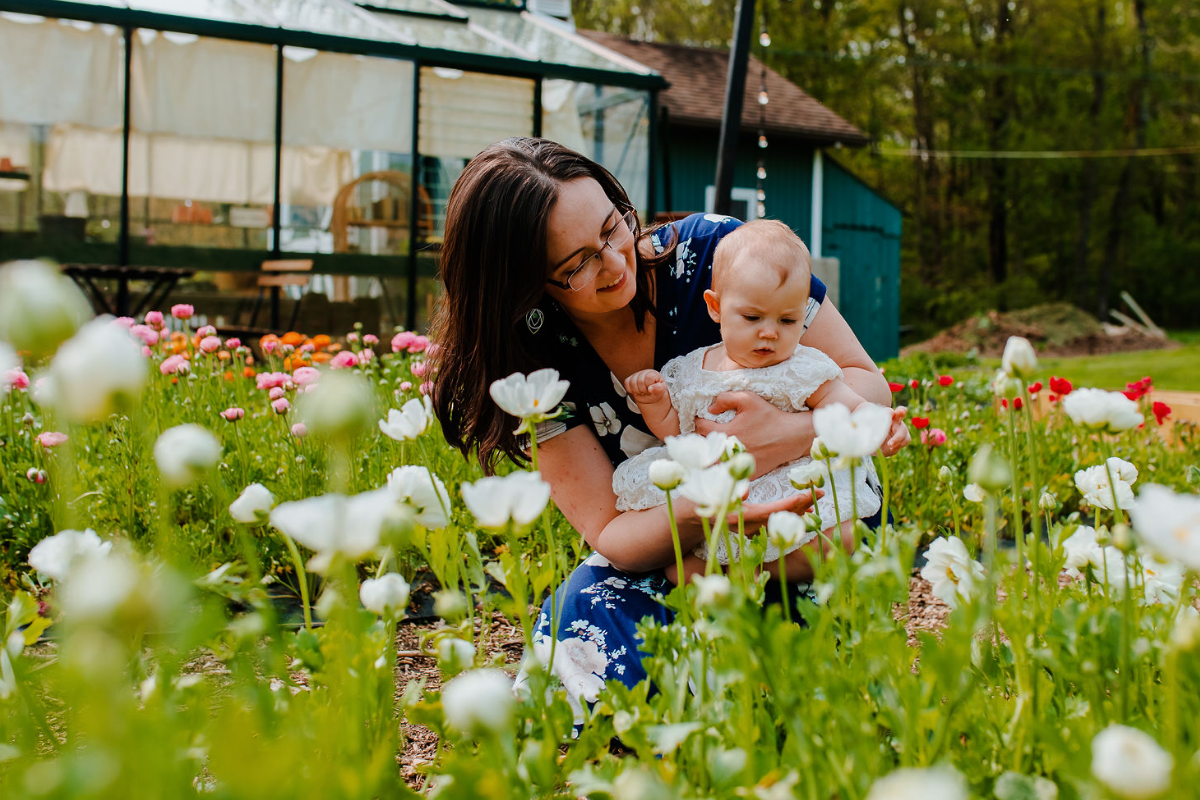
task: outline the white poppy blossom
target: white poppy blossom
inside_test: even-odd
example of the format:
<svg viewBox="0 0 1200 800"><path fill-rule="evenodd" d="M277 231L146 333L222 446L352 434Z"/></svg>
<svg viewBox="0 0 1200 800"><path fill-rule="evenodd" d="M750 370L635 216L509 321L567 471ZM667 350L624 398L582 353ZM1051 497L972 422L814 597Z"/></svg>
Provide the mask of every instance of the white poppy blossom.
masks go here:
<svg viewBox="0 0 1200 800"><path fill-rule="evenodd" d="M289 537L319 554L309 562L310 568L319 573L327 570L334 557L339 555L354 561L361 559L377 550L385 527L400 523L407 513L389 489L385 487L349 497L338 494L326 494L280 504L271 511L269 517L271 524Z"/></svg>
<svg viewBox="0 0 1200 800"><path fill-rule="evenodd" d="M836 403L816 409L813 413L814 430L830 453L846 458L867 458L878 449L886 439L892 423L892 411L888 408L870 403L862 403L852 412L843 404Z"/></svg>
<svg viewBox="0 0 1200 800"><path fill-rule="evenodd" d="M1116 795L1126 800L1146 800L1163 794L1171 785L1171 775L1174 765L1174 758L1157 743L1153 737L1139 730L1119 724L1112 724L1096 735L1092 742L1092 774Z"/></svg>
<svg viewBox="0 0 1200 800"><path fill-rule="evenodd" d="M0 340L11 342L15 349L32 352L36 358L52 353L63 342L72 336L93 315L89 302L73 280L54 265L41 261L28 260L11 262L0 269Z"/></svg>
<svg viewBox="0 0 1200 800"><path fill-rule="evenodd" d="M77 563L70 571L68 579L63 581L59 596L65 616L75 621L104 621L128 604L138 592L145 577L142 571L124 554L109 552L99 557L87 558Z"/></svg>
<svg viewBox="0 0 1200 800"><path fill-rule="evenodd" d="M648 476L651 482L662 491L672 491L682 483L686 476L686 470L681 464L671 459L659 459L652 463L648 470Z"/></svg>
<svg viewBox="0 0 1200 800"><path fill-rule="evenodd" d="M504 530L511 521L518 528L530 525L539 517L549 501L550 487L540 476L539 472L517 472L501 477L485 477L473 483L462 483L461 492L465 503L481 527L493 530Z"/></svg>
<svg viewBox="0 0 1200 800"><path fill-rule="evenodd" d="M1076 424L1091 430L1117 433L1136 427L1144 422L1144 417L1136 402L1131 400L1121 393L1092 388L1080 388L1063 397L1061 404L1064 411Z"/></svg>
<svg viewBox="0 0 1200 800"><path fill-rule="evenodd" d="M932 583L931 593L952 609L956 608L961 600L969 602L986 577L986 573L982 565L971 558L963 542L956 537L939 537L930 544L926 556L926 564L920 572L921 578Z"/></svg>
<svg viewBox="0 0 1200 800"><path fill-rule="evenodd" d="M715 573L710 575L695 577L692 582L696 587L696 602L698 607L703 608L723 604L730 596L732 589L732 584L727 576Z"/></svg>
<svg viewBox="0 0 1200 800"><path fill-rule="evenodd" d="M952 767L911 768L900 768L875 781L868 792L867 800L966 800L969 796L967 784L961 775Z"/></svg>
<svg viewBox="0 0 1200 800"><path fill-rule="evenodd" d="M828 469L824 463L813 460L806 464L800 465L791 469L788 474L789 480L794 487L801 490L811 487L821 487L829 478Z"/></svg>
<svg viewBox="0 0 1200 800"><path fill-rule="evenodd" d="M398 500L412 507L416 513L415 521L426 528L433 529L445 527L449 522L448 514L451 503L446 487L439 477L429 471L426 467L410 465L398 468L389 474L387 481L389 488Z"/></svg>
<svg viewBox="0 0 1200 800"><path fill-rule="evenodd" d="M63 530L38 542L30 551L27 561L36 571L57 581L62 581L74 565L91 558L106 555L111 549L113 543L101 540L94 530L88 529L83 531L71 530Z"/></svg>
<svg viewBox="0 0 1200 800"><path fill-rule="evenodd" d="M1074 533L1061 543L1066 556L1066 561L1064 565L1064 572L1073 578L1079 576L1088 564L1103 566L1103 549L1097 539L1097 532L1092 526L1079 526Z"/></svg>
<svg viewBox="0 0 1200 800"><path fill-rule="evenodd" d="M421 399L414 398L405 403L401 409L390 409L386 420L379 420L378 424L382 433L394 440L403 442L414 440L429 429L434 419L432 401L428 395L423 395Z"/></svg>
<svg viewBox="0 0 1200 800"><path fill-rule="evenodd" d="M199 425L189 423L168 429L159 436L153 448L154 457L165 483L174 488L181 488L195 481L218 463L222 452L221 442L209 430Z"/></svg>
<svg viewBox="0 0 1200 800"><path fill-rule="evenodd" d="M242 492L236 500L231 503L229 509L231 516L235 521L248 525L256 525L265 522L275 502L273 494L260 483L250 483Z"/></svg>
<svg viewBox="0 0 1200 800"><path fill-rule="evenodd" d="M1138 469L1132 464L1117 457L1109 457L1105 465L1094 466L1075 472L1075 484L1089 505L1113 511L1114 487L1118 507L1124 509L1130 508L1135 500L1131 486L1138 478Z"/></svg>
<svg viewBox="0 0 1200 800"><path fill-rule="evenodd" d="M1149 546L1162 555L1177 560L1192 571L1200 571L1200 496L1176 493L1170 489L1159 485L1146 485L1128 511L1135 529Z"/></svg>
<svg viewBox="0 0 1200 800"><path fill-rule="evenodd" d="M728 436L722 433L713 433L707 436L693 433L666 438L665 443L670 457L689 472L708 468L717 462L726 451Z"/></svg>
<svg viewBox="0 0 1200 800"><path fill-rule="evenodd" d="M971 483L964 486L963 495L966 500L977 503L982 503L985 498L985 492L979 484Z"/></svg>
<svg viewBox="0 0 1200 800"><path fill-rule="evenodd" d="M735 480L726 464L716 464L710 467L690 473L679 489L682 495L697 504L696 513L706 517L713 517L746 492L749 484L748 480Z"/></svg>
<svg viewBox="0 0 1200 800"><path fill-rule="evenodd" d="M410 593L409 583L398 573L388 573L380 577L364 580L360 587L359 597L365 608L378 615L388 617L402 613L408 604Z"/></svg>
<svg viewBox="0 0 1200 800"><path fill-rule="evenodd" d="M781 511L772 513L767 519L767 529L771 542L784 552L793 550L813 538L807 529L807 524L805 518L792 512Z"/></svg>
<svg viewBox="0 0 1200 800"><path fill-rule="evenodd" d="M447 723L453 728L462 733L488 732L499 733L508 727L512 719L515 703L511 680L504 672L494 669L477 669L463 673L446 684L441 695L442 708Z"/></svg>
<svg viewBox="0 0 1200 800"><path fill-rule="evenodd" d="M337 369L324 374L318 382L309 386L296 403L295 415L310 434L334 438L345 438L355 435L363 429L374 415L374 394L368 381L359 370Z"/></svg>
<svg viewBox="0 0 1200 800"><path fill-rule="evenodd" d="M1028 378L1037 370L1037 356L1030 342L1023 337L1011 336L1007 342L1002 357L1002 369L1010 375L1020 378Z"/></svg>
<svg viewBox="0 0 1200 800"><path fill-rule="evenodd" d="M85 423L103 420L116 409L119 402L133 403L141 395L150 375L139 345L124 328L110 324L112 317L99 317L82 326L76 334L59 348L49 367L50 384L41 397L50 399L67 418L74 422Z"/></svg>
<svg viewBox="0 0 1200 800"><path fill-rule="evenodd" d="M569 381L560 380L558 371L548 368L535 371L527 376L521 373L515 373L492 383L490 389L490 396L502 410L529 423L540 422L554 415L569 386Z"/></svg>
<svg viewBox="0 0 1200 800"><path fill-rule="evenodd" d="M472 665L476 654L476 649L473 644L455 636L445 636L439 640L437 646L438 660L444 669L451 671L461 670Z"/></svg>

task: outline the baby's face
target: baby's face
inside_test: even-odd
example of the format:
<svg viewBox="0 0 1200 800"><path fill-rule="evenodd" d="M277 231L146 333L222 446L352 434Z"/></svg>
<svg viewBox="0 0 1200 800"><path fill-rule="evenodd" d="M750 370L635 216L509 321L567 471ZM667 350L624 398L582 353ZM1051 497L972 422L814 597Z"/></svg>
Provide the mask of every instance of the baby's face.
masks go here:
<svg viewBox="0 0 1200 800"><path fill-rule="evenodd" d="M780 363L791 357L804 330L803 323L808 297L809 282L805 271L799 269L780 286L778 273L773 269L756 266L739 270L736 277L728 281L719 294L719 320L721 335L728 357L742 367L755 368L770 366Z"/></svg>

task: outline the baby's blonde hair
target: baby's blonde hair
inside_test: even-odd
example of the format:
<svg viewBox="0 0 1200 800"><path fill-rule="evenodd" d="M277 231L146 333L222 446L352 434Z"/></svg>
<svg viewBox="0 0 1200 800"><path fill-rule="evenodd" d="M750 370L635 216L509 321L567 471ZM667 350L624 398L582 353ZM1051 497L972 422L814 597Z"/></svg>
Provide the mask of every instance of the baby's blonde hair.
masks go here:
<svg viewBox="0 0 1200 800"><path fill-rule="evenodd" d="M719 293L726 282L733 276L735 265L742 259L752 259L755 264L774 269L778 275L780 288L793 277L803 278L806 289L811 273L811 258L808 248L789 226L780 221L760 219L745 223L723 237L714 252L712 289Z"/></svg>

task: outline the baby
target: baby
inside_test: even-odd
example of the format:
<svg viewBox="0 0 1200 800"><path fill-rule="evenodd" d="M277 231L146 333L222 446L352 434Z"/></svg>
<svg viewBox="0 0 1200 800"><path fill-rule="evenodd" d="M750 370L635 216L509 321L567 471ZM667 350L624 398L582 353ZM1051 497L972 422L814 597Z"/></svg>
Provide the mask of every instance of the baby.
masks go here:
<svg viewBox="0 0 1200 800"><path fill-rule="evenodd" d="M750 390L785 411L801 411L839 402L851 409L866 401L843 382L840 368L823 352L800 345L810 288L810 255L804 243L783 222L760 220L744 224L724 237L714 253L712 287L704 296L711 318L720 325L721 342L668 361L661 372L646 369L630 375L624 384L648 426L659 439L695 431L696 416L727 423L733 414L732 410L714 417L707 410L719 393ZM826 486L816 504L822 523L830 529L841 519L844 533L852 536L853 521L876 513L882 505L872 462L868 459L854 470L855 490L851 490L850 469L832 472L834 487ZM654 461L669 457L665 447L654 447L620 464L614 474L613 484L618 510L641 510L666 503L665 494L650 482L647 471ZM812 462L806 455L751 481L747 503L769 502L797 493L787 475L794 467ZM687 577L703 573L708 553L707 545L702 544L684 560ZM716 542L718 563L727 564L738 557L737 542L730 542L735 553L726 553L724 541ZM765 559L769 563L786 554L769 544ZM668 577L678 582L673 566Z"/></svg>

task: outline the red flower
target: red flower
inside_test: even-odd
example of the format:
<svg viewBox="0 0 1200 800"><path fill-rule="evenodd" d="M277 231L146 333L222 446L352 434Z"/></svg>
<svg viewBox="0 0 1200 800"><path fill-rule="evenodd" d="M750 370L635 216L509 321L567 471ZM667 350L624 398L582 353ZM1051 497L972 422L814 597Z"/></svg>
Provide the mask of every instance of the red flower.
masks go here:
<svg viewBox="0 0 1200 800"><path fill-rule="evenodd" d="M1140 380L1126 384L1125 396L1132 400L1136 401L1153 390L1152 379L1149 375Z"/></svg>
<svg viewBox="0 0 1200 800"><path fill-rule="evenodd" d="M911 420L914 427L918 429L922 429L927 428L930 424L930 419L922 417L913 417Z"/></svg>
<svg viewBox="0 0 1200 800"><path fill-rule="evenodd" d="M893 393L897 393L901 391L906 387L902 383L888 382L889 388Z"/></svg>
<svg viewBox="0 0 1200 800"><path fill-rule="evenodd" d="M1125 396L1130 400L1137 401L1142 395L1138 391L1131 389L1126 389L1121 393Z"/></svg>
<svg viewBox="0 0 1200 800"><path fill-rule="evenodd" d="M1156 419L1157 424L1161 426L1163 422L1171 413L1171 409L1167 404L1160 401L1155 401L1152 405L1152 411Z"/></svg>
<svg viewBox="0 0 1200 800"><path fill-rule="evenodd" d="M1003 409L1007 409L1008 407L1008 401L1005 397L1000 399L1000 404Z"/></svg>
<svg viewBox="0 0 1200 800"><path fill-rule="evenodd" d="M1029 385L1028 389L1031 394L1037 394L1043 388L1043 384L1039 381L1037 381Z"/></svg>
<svg viewBox="0 0 1200 800"><path fill-rule="evenodd" d="M1013 406L1015 410L1021 410L1024 404L1022 397L1016 397L1013 402Z"/></svg>
<svg viewBox="0 0 1200 800"><path fill-rule="evenodd" d="M944 387L948 387L954 384L954 378L949 375L942 375L938 377L938 382L940 386Z"/></svg>
<svg viewBox="0 0 1200 800"><path fill-rule="evenodd" d="M910 388L917 389L920 385L920 381L915 378L910 381Z"/></svg>
<svg viewBox="0 0 1200 800"><path fill-rule="evenodd" d="M1056 376L1051 376L1049 383L1051 391L1060 396L1064 396L1070 393L1073 389L1071 382L1064 378L1060 378Z"/></svg>

